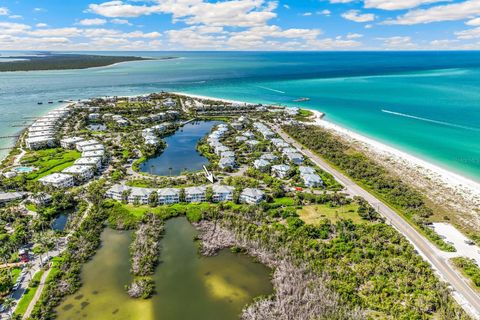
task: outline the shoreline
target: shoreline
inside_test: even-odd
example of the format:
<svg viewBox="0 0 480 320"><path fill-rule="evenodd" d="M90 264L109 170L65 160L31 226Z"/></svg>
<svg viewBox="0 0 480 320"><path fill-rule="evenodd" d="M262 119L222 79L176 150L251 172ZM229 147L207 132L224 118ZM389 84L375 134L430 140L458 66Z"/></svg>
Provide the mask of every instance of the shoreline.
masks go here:
<svg viewBox="0 0 480 320"><path fill-rule="evenodd" d="M457 173L455 173L418 157L374 139L365 136L321 118L322 113L315 110L307 109L315 114L315 123L320 126L348 136L363 143L370 145L379 151L391 154L398 157L403 158L416 166L424 168L435 172L444 178L446 182L455 184L457 186L461 186L471 188L475 190L480 194L480 183L463 176Z"/></svg>

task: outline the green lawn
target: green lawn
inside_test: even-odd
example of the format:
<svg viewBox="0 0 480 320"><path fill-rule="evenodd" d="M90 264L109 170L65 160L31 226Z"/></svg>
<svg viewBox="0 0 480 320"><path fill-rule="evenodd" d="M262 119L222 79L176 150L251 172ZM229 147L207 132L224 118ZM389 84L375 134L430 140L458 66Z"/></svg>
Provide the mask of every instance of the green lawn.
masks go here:
<svg viewBox="0 0 480 320"><path fill-rule="evenodd" d="M18 267L15 267L11 269L11 273L12 277L14 280L15 283L20 274L22 269Z"/></svg>
<svg viewBox="0 0 480 320"><path fill-rule="evenodd" d="M30 153L26 155L22 162L23 165L26 165L36 167L38 170L31 173L27 175L27 179L32 180L37 180L49 174L59 172L72 165L73 165L74 161L81 157L81 153L75 150L65 150L61 148L54 148L48 149L35 151Z"/></svg>
<svg viewBox="0 0 480 320"><path fill-rule="evenodd" d="M38 285L36 286L27 288L27 289L22 297L18 303L17 307L15 311L15 315L23 315L27 309L35 294L38 289ZM35 274L32 279L33 280L37 280L35 281L39 282L45 271L42 269L36 273Z"/></svg>
<svg viewBox="0 0 480 320"><path fill-rule="evenodd" d="M295 200L293 198L285 197L283 198L277 198L273 200L274 204L285 206L294 206L295 204Z"/></svg>
<svg viewBox="0 0 480 320"><path fill-rule="evenodd" d="M349 204L341 207L332 208L327 205L316 205L306 206L299 210L298 213L300 217L305 223L310 224L317 224L324 219L328 219L335 223L341 219L351 219L355 223L366 223L357 213L358 205L354 204Z"/></svg>

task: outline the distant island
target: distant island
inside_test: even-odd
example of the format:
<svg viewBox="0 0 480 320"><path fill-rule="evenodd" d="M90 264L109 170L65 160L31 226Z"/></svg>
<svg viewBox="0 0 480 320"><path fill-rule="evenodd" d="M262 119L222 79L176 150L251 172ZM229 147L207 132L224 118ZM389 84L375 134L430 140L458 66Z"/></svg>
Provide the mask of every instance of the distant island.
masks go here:
<svg viewBox="0 0 480 320"><path fill-rule="evenodd" d="M76 54L68 54L46 53L41 55L0 57L0 72L15 71L27 71L50 70L79 69L83 69L95 67L99 67L111 65L122 62L148 60L155 60L152 58L148 58L133 56L110 56L98 55ZM168 59L173 59L176 57L160 57L162 58L155 58L161 60ZM2 62L3 59L8 59L8 61Z"/></svg>

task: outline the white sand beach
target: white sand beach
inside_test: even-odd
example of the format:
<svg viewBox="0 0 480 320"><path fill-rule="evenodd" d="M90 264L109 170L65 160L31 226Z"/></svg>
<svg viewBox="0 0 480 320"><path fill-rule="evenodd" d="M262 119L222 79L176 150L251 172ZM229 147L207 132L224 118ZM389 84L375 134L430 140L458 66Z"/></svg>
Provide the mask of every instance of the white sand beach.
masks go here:
<svg viewBox="0 0 480 320"><path fill-rule="evenodd" d="M457 218L469 227L480 230L480 219L479 215L480 201L480 183L474 181L407 153L370 138L347 129L323 119L321 111L311 110L315 115L315 123L337 135L341 136L344 140L350 143L355 147L363 151L398 175L406 182L419 188L435 203L462 215Z"/></svg>

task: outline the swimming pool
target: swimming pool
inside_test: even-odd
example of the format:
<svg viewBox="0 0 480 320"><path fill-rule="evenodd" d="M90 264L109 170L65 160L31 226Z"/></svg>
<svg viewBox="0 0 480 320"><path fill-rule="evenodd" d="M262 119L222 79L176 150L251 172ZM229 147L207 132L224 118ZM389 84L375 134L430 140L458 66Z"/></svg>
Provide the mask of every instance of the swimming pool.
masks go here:
<svg viewBox="0 0 480 320"><path fill-rule="evenodd" d="M15 172L22 173L28 173L33 171L35 169L31 167L18 167L14 169Z"/></svg>

